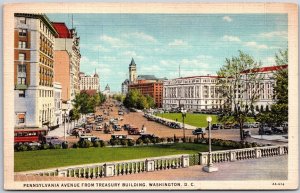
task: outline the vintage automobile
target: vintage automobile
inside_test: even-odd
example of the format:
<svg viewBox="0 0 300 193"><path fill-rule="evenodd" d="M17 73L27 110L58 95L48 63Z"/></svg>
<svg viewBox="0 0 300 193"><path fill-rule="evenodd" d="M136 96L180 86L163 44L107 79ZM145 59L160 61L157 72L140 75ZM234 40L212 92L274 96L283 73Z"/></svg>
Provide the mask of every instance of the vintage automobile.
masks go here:
<svg viewBox="0 0 300 193"><path fill-rule="evenodd" d="M193 133L191 134L195 135L199 135L204 134L202 135L206 134L206 129L204 128L197 128L191 132Z"/></svg>

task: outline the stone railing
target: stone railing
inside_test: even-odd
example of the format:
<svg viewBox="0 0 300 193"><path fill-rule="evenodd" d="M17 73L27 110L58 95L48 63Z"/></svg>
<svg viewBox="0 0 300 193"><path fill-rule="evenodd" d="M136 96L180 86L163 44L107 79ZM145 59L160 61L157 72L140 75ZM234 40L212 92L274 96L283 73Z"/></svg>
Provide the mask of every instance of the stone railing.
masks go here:
<svg viewBox="0 0 300 193"><path fill-rule="evenodd" d="M250 148L238 149L219 151L213 151L211 155L212 155L212 159L213 163L229 162L234 161L249 159L255 159L274 156L279 156L283 155L288 154L288 145L281 145L279 146L269 146ZM204 165L208 163L208 161L209 157L208 152L201 152L200 154L199 152L200 165Z"/></svg>
<svg viewBox="0 0 300 193"><path fill-rule="evenodd" d="M123 175L146 172L151 172L159 170L175 169L189 167L189 154L179 155L172 156L158 157L143 159L114 162L99 164L92 164L86 165L65 167L54 169L34 171L23 172L19 172L16 174L25 175L50 176L72 177L79 178L96 178L116 176Z"/></svg>

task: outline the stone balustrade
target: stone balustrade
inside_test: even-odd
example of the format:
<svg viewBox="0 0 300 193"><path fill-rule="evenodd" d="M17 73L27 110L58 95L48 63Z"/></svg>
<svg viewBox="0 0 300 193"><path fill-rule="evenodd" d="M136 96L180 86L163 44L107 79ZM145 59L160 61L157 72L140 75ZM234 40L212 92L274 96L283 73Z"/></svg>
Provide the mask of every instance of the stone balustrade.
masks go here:
<svg viewBox="0 0 300 193"><path fill-rule="evenodd" d="M19 174L31 175L46 176L74 177L77 178L97 178L108 177L138 173L145 172L151 172L160 170L175 169L180 168L189 167L189 154L184 155L166 156L162 157L158 157L143 159L123 161L117 162L113 162L101 164L93 164L78 166L72 166L49 170L38 171L24 172L20 172Z"/></svg>
<svg viewBox="0 0 300 193"><path fill-rule="evenodd" d="M266 157L277 156L288 154L288 145L282 145L278 146L270 146L258 147L250 148L238 149L219 151L212 151L212 155L211 153L213 163L228 162L229 162L248 159L257 159ZM200 154L199 152L200 165L206 165L208 162L209 157L209 153L207 152L201 152Z"/></svg>
<svg viewBox="0 0 300 193"><path fill-rule="evenodd" d="M208 164L209 156L208 152L202 152L197 155L187 155L189 154L149 158L106 163L92 164L86 165L65 167L56 169L42 170L37 171L19 172L18 174L32 175L47 176L60 176L64 177L87 178L98 178L132 174L146 172L151 172L161 170L173 169L189 167L191 165L204 165ZM249 148L217 151L213 151L211 155L213 163L231 162L236 161L248 159L256 159L274 156L279 156L288 154L288 145L281 145L279 146L269 146Z"/></svg>

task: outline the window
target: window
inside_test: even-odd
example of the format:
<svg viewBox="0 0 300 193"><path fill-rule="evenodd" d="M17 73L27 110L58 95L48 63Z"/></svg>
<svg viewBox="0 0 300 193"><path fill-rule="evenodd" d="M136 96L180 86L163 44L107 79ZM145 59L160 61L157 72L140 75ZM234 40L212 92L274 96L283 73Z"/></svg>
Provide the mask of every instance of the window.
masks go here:
<svg viewBox="0 0 300 193"><path fill-rule="evenodd" d="M19 19L20 23L25 24L26 24L26 18L24 17L22 17Z"/></svg>
<svg viewBox="0 0 300 193"><path fill-rule="evenodd" d="M25 115L23 112L22 114L18 114L17 118L18 116L18 123L20 124L21 123L25 123Z"/></svg>
<svg viewBox="0 0 300 193"><path fill-rule="evenodd" d="M25 90L19 90L19 97L25 97Z"/></svg>
<svg viewBox="0 0 300 193"><path fill-rule="evenodd" d="M21 72L26 72L26 65L24 64L19 64L18 67L18 72L23 73Z"/></svg>
<svg viewBox="0 0 300 193"><path fill-rule="evenodd" d="M20 53L19 55L19 59L20 61L24 61L26 58L25 59L25 54L24 53Z"/></svg>
<svg viewBox="0 0 300 193"><path fill-rule="evenodd" d="M19 36L27 36L27 30L25 29L19 29Z"/></svg>
<svg viewBox="0 0 300 193"><path fill-rule="evenodd" d="M19 41L19 46L17 47L22 48L26 48L26 42L23 41Z"/></svg>
<svg viewBox="0 0 300 193"><path fill-rule="evenodd" d="M26 83L26 78L24 77L18 77L18 84L25 85Z"/></svg>

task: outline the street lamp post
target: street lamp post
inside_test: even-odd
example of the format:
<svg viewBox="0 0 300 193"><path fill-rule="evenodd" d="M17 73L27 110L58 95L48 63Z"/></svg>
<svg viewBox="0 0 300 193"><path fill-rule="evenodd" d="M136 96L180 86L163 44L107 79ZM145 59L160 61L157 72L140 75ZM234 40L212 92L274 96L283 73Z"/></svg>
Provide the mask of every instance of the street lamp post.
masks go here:
<svg viewBox="0 0 300 193"><path fill-rule="evenodd" d="M66 141L66 111L65 109L64 120L64 141Z"/></svg>
<svg viewBox="0 0 300 193"><path fill-rule="evenodd" d="M213 166L212 160L211 149L211 127L212 117L208 116L206 120L207 120L208 124L208 129L209 127L208 134L209 146L209 150L208 159L207 166L203 167L203 169L204 171L209 173L213 172L218 171L218 168Z"/></svg>
<svg viewBox="0 0 300 193"><path fill-rule="evenodd" d="M184 120L186 116L187 110L183 108L181 108L182 117L183 125L183 137L185 141L185 125Z"/></svg>

